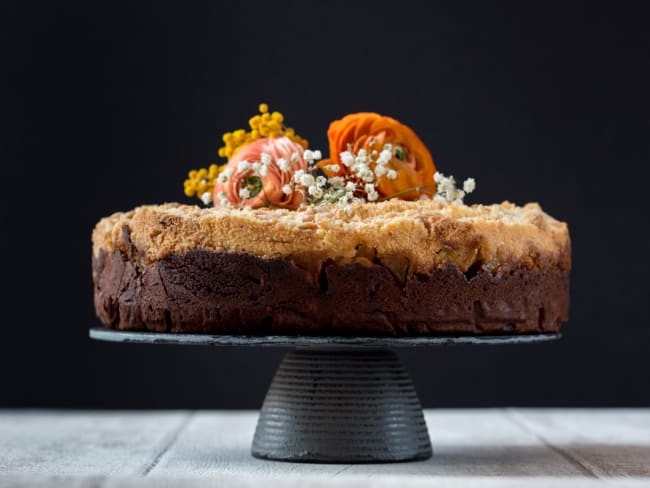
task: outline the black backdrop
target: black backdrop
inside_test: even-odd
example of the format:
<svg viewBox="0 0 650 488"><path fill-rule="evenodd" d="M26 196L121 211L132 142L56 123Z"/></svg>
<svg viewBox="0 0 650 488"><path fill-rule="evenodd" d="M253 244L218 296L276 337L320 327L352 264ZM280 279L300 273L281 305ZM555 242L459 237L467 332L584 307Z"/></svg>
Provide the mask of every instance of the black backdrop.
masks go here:
<svg viewBox="0 0 650 488"><path fill-rule="evenodd" d="M236 348L192 348L96 343L87 339L87 328L97 324L92 307L90 231L99 217L140 204L184 199L181 186L187 169L214 163L221 133L244 125L261 100L267 102L316 147L326 150L326 124L349 112L368 110L391 115L413 127L429 146L441 172L476 178L479 186L470 202L539 201L550 214L570 223L574 257L571 318L558 343L501 347L465 347L401 351L426 406L567 405L650 405L650 326L647 313L649 268L647 254L647 167L650 162L647 64L649 60L648 11L641 3L603 7L591 2L532 3L458 2L205 2L4 2L0 6L2 187L0 362L0 406L253 408L259 406L283 350Z"/></svg>

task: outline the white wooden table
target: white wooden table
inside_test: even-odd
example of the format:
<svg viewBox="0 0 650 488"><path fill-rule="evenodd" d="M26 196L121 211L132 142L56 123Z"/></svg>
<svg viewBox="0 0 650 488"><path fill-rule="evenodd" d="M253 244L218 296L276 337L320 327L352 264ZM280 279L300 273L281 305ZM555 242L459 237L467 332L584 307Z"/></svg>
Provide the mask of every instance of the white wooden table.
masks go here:
<svg viewBox="0 0 650 488"><path fill-rule="evenodd" d="M338 485L395 487L424 486L471 488L475 487L610 486L615 487L650 486L650 409L569 410L565 409L494 409L490 410L426 410L425 415L434 448L434 457L427 461L398 464L350 465L285 463L254 459L248 454L258 412L246 411L152 411L140 412L32 411L0 410L0 486L120 487L125 486L286 486L293 487Z"/></svg>

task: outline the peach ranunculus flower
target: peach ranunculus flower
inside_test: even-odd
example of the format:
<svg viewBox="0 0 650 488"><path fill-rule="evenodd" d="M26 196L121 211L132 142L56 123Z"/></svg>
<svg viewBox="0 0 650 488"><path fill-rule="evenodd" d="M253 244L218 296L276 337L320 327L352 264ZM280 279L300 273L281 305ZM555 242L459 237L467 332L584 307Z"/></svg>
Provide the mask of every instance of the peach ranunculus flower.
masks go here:
<svg viewBox="0 0 650 488"><path fill-rule="evenodd" d="M436 170L432 156L420 138L407 126L392 118L374 113L362 112L348 115L331 123L328 132L330 159L323 160L317 165L330 177L342 176L347 178L353 176L349 165L344 164L340 154L347 151L357 156L360 150L365 150L367 154L382 152L386 145L392 152L392 157L386 166L387 170L394 169L389 178L382 177L377 184L377 191L380 197L389 198L393 196L408 200L418 199L423 195L435 195L435 184L433 177ZM333 170L338 166L338 170Z"/></svg>
<svg viewBox="0 0 650 488"><path fill-rule="evenodd" d="M307 165L303 153L305 148L287 137L258 139L238 149L228 162L225 168L220 174L214 188L213 199L215 207L229 206L254 208L268 206L295 209L302 203L304 196L301 191L289 191L293 174L299 170L307 170Z"/></svg>

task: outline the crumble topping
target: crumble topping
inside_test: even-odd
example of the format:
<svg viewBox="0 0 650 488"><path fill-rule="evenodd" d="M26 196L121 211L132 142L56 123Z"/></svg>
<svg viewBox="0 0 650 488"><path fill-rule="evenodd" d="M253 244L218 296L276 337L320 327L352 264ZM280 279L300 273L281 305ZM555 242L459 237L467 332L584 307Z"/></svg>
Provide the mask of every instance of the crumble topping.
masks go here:
<svg viewBox="0 0 650 488"><path fill-rule="evenodd" d="M558 266L563 269L570 269L570 243L567 225L550 217L534 202L521 207L508 202L492 205L468 205L427 200L410 201L389 200L372 204L350 204L344 209L337 205L305 206L297 210L270 208L203 208L173 203L140 206L128 212L119 212L100 220L93 232L93 251L96 256L102 249L109 252L123 247L125 230L146 265L171 255L199 249L217 252L247 253L263 258L287 258L302 261L307 258L324 261L347 262L364 259L369 248L378 260L403 260L410 272L425 272L449 264L455 264L464 272L474 265L496 272L503 267L521 266L532 269L547 266Z"/></svg>

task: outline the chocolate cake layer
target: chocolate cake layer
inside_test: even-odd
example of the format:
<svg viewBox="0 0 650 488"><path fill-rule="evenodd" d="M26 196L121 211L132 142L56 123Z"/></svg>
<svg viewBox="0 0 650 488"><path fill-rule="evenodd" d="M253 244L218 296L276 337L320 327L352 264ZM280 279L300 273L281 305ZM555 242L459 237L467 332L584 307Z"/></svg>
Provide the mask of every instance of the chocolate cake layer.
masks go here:
<svg viewBox="0 0 650 488"><path fill-rule="evenodd" d="M242 334L384 335L412 335L549 333L558 331L561 323L567 320L569 304L569 270L559 266L528 269L503 267L495 271L473 268L464 273L451 263L428 273L395 272L399 267L371 261L344 264L326 261L315 266L306 266L286 258L264 259L249 254L193 250L145 264L133 245L127 250L101 250L93 258L96 313L108 328L143 331Z"/></svg>

